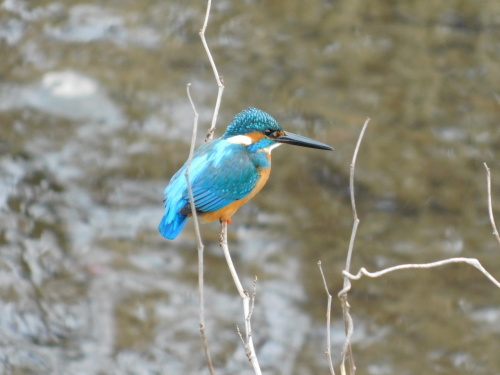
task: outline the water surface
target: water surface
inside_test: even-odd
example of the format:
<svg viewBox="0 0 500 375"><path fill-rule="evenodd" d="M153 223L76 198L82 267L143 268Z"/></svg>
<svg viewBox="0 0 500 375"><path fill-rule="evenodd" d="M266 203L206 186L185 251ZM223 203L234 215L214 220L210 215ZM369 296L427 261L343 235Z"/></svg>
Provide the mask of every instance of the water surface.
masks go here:
<svg viewBox="0 0 500 375"><path fill-rule="evenodd" d="M360 151L356 172L356 199L361 220L352 266L375 270L402 263L428 262L455 256L478 258L492 274L500 278L500 247L491 234L487 208L485 161L492 168L494 208L499 213L500 187L499 143L500 87L500 4L492 0L477 2L445 1L424 2L290 1L214 1L207 38L226 86L218 122L217 137L237 112L251 105L270 112L286 129L334 145L334 153L283 146L273 152L273 173L264 191L236 214L230 227L230 247L244 286L250 289L255 275L259 278L253 322L255 344L265 374L327 374L325 318L326 296L316 262L321 259L332 295L339 292L352 222L348 185L350 161L361 126L368 115L372 120ZM176 241L166 241L155 231L162 214L162 189L187 157L193 116L185 91L188 81L200 116L199 144L209 124L218 90L198 35L205 11L203 2L187 1L40 1L4 0L0 8L0 369L7 374L207 374L198 329L197 260L194 228L190 223ZM355 282L350 298L355 327L353 347L359 374L494 374L499 370L500 291L471 266L453 265L439 269L398 272L380 279ZM217 374L252 373L234 326L242 323L242 307L218 244L218 224L202 226L206 249L206 326ZM337 362L344 338L340 307L334 298L332 330L333 354Z"/></svg>

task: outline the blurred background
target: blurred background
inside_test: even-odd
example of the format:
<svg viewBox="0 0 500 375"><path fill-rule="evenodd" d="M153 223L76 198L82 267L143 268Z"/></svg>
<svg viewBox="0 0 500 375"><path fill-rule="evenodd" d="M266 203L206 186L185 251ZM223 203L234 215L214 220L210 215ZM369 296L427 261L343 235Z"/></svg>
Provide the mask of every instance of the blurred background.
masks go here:
<svg viewBox="0 0 500 375"><path fill-rule="evenodd" d="M500 279L500 250L488 221L485 162L492 168L494 208L500 222L500 3L496 0L379 1L341 0L214 1L206 37L226 86L215 137L221 136L234 114L251 105L270 112L285 129L332 144L334 153L284 146L274 151L271 178L264 190L232 218L229 242L235 264L244 285L250 289L255 275L259 278L253 322L254 342L265 374L327 374L325 313L327 299L316 261L321 260L332 295L342 288L342 276L352 223L348 186L349 163L365 117L372 118L359 154L356 173L356 194L360 223L351 268L375 270L407 262L429 262L456 256L478 258L493 275ZM108 1L2 0L0 6L0 372L6 374L207 374L198 328L196 240L191 222L176 241L164 240L155 229L163 213L162 190L187 157L193 117L185 89L188 82L200 116L199 145L212 117L218 87L197 33L203 24L205 1L179 0ZM359 374L492 374L500 372L500 291L475 269L465 265L452 265L437 269L402 271L377 279L356 281L349 298L354 321L353 351ZM201 226L205 243L206 323L207 335L217 374L253 374L234 326L243 322L241 303L218 245L218 223ZM332 311L332 351L337 364L344 338L340 306L334 297Z"/></svg>

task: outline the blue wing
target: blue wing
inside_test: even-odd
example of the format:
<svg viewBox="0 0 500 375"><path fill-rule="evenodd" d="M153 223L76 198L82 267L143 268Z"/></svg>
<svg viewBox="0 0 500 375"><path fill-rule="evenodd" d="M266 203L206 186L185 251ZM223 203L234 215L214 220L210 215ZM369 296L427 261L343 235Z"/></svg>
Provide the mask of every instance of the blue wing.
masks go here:
<svg viewBox="0 0 500 375"><path fill-rule="evenodd" d="M194 153L190 169L190 178L196 209L198 213L215 211L249 194L255 186L260 176L256 164L244 146L233 144L221 138L203 145ZM173 239L180 233L191 210L185 174L187 166L187 162L174 176L164 192L165 196L165 213L159 226L160 233L166 238Z"/></svg>

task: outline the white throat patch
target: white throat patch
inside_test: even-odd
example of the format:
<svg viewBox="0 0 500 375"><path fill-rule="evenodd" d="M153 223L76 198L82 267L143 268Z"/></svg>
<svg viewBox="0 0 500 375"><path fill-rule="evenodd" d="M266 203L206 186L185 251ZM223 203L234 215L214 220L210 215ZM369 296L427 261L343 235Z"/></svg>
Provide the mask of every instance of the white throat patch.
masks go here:
<svg viewBox="0 0 500 375"><path fill-rule="evenodd" d="M264 151L269 154L271 154L271 151L275 148L276 148L282 144L280 143L275 143L266 148L264 148Z"/></svg>
<svg viewBox="0 0 500 375"><path fill-rule="evenodd" d="M243 145L247 146L252 144L252 140L250 137L243 135L238 135L225 139L229 142L235 144Z"/></svg>

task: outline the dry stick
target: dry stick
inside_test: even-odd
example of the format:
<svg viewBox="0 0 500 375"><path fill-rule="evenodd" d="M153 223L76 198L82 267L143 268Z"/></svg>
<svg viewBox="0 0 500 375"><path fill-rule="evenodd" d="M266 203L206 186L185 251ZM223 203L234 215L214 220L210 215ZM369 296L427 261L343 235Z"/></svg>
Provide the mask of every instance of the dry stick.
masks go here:
<svg viewBox="0 0 500 375"><path fill-rule="evenodd" d="M212 121L211 126L207 133L206 142L212 140L215 129L216 122L220 106L222 96L224 89L223 80L221 75L220 77L209 48L205 37L205 33L208 23L209 16L211 7L211 0L208 0L205 18L203 26L199 33L201 39L214 73L215 77L218 87L218 94L215 107Z"/></svg>
<svg viewBox="0 0 500 375"><path fill-rule="evenodd" d="M352 280L358 280L364 275L371 278L377 278L391 272L400 270L409 269L427 269L442 266L447 264L456 263L465 263L471 265L476 268L480 271L494 284L500 289L500 281L496 280L481 264L477 259L473 258L450 258L443 260L429 263L419 264L405 264L391 267L375 272L370 272L362 267L355 275L345 271L343 271L344 276L345 276Z"/></svg>
<svg viewBox="0 0 500 375"><path fill-rule="evenodd" d="M229 268L235 284L243 303L245 322L245 336L244 344L247 356L253 367L255 374L262 375L254 347L250 320L253 308L253 297L252 300L252 309L250 306L251 299L249 295L248 291L244 290L237 274L229 252L227 238L227 221L221 221L220 241L220 245L222 248ZM241 338L242 336L238 328L238 332Z"/></svg>
<svg viewBox="0 0 500 375"><path fill-rule="evenodd" d="M254 308L256 292L257 276L255 276L254 279L253 286L253 290L251 300L250 310L247 318L250 323L251 318ZM243 345L246 354L249 361L252 355L252 354L247 341L244 339L238 325L236 325L237 332Z"/></svg>
<svg viewBox="0 0 500 375"><path fill-rule="evenodd" d="M190 82L187 85L187 94L191 104L194 114L194 120L192 138L185 176L188 188L189 198L192 215L194 220L195 230L197 238L198 248L198 278L199 300L199 307L200 331L204 350L208 368L211 375L215 374L209 350L205 332L204 303L204 264L203 257L204 247L201 236L191 184L189 178L190 169L196 140L196 136L198 124L198 118L199 116L190 94Z"/></svg>
<svg viewBox="0 0 500 375"><path fill-rule="evenodd" d="M494 217L493 212L492 202L491 187L491 173L489 168L485 162L484 164L485 168L487 172L487 181L488 203L488 208L490 220L493 230L493 234L496 238L499 243L500 243L500 238L499 233L496 226Z"/></svg>
<svg viewBox="0 0 500 375"><path fill-rule="evenodd" d="M318 264L328 298L327 307L327 312L326 316L327 320L327 349L326 354L328 361L330 371L331 375L335 375L331 354L331 340L330 336L331 334L330 330L331 312L331 307L332 297L329 291L325 277L321 265L321 261L318 261L317 265Z"/></svg>
<svg viewBox="0 0 500 375"><path fill-rule="evenodd" d="M256 293L257 281L258 280L257 276L254 276L253 287L252 291L251 300L250 310L248 316L248 320L251 321L251 318L254 310Z"/></svg>
<svg viewBox="0 0 500 375"><path fill-rule="evenodd" d="M338 296L341 301L346 334L346 338L342 352L341 361L341 373L345 375L345 362L347 355L349 356L350 374L355 374L356 368L353 358L351 344L351 340L353 332L353 323L352 318L349 312L350 306L347 299L347 294L351 287L350 279L344 275L344 282L343 289L338 294ZM354 190L354 177L355 165L360 145L369 122L371 118L367 118L360 133L355 149L350 167L350 189L351 201L354 219L348 251L345 268L344 272L349 272L352 256L353 248L358 226L360 221L357 215Z"/></svg>

